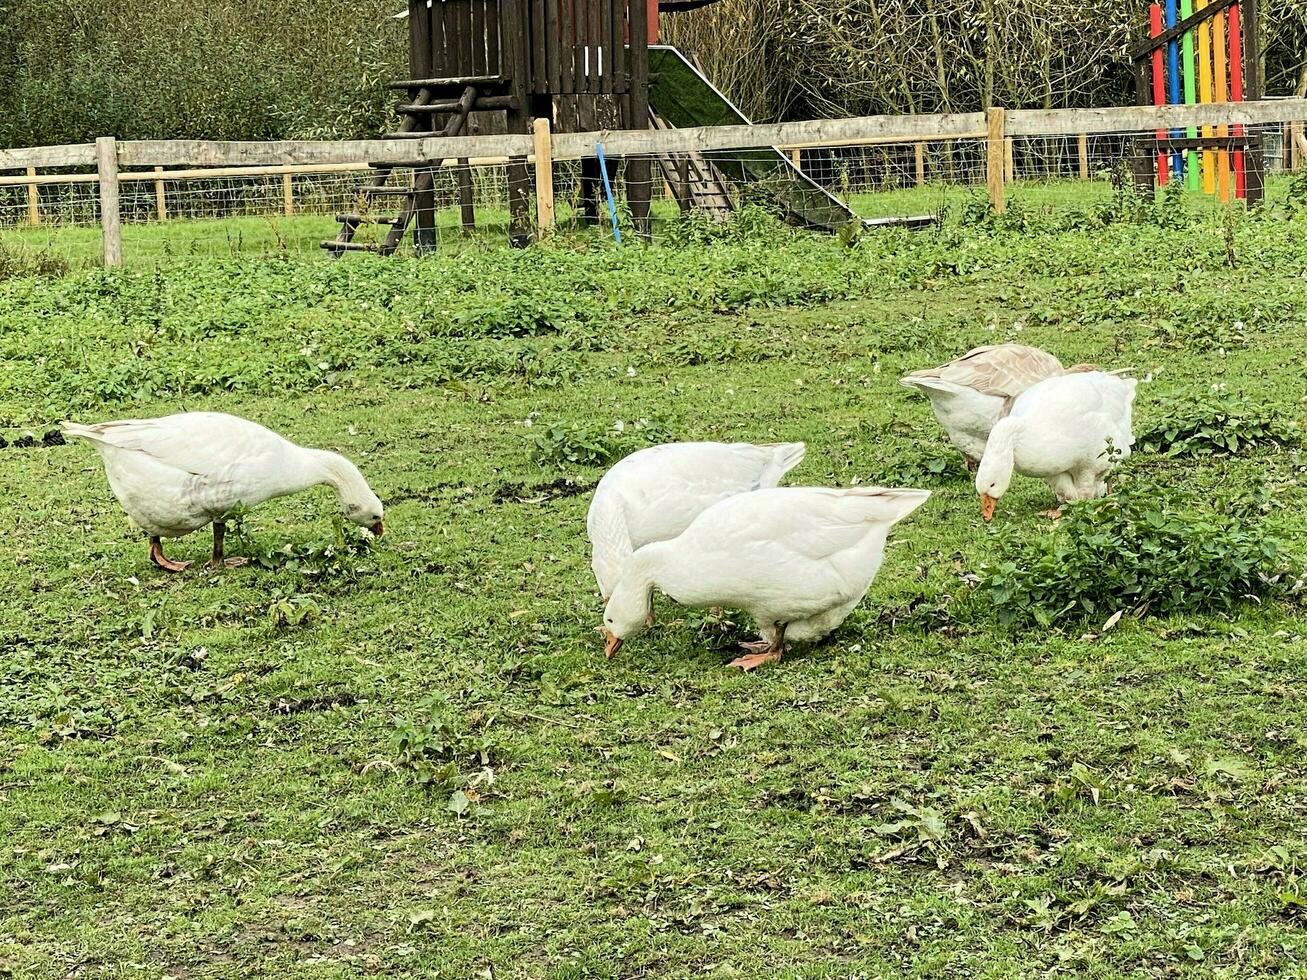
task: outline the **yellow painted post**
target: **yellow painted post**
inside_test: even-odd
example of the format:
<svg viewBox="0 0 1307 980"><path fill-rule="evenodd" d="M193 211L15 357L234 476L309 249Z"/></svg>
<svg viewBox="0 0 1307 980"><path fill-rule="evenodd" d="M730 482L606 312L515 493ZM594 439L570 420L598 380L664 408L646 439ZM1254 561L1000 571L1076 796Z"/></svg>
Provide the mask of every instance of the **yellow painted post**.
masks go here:
<svg viewBox="0 0 1307 980"><path fill-rule="evenodd" d="M992 210L998 214L1004 213L1005 207L1005 185L1004 176L1005 154L1005 110L1000 107L990 107L986 112L987 135L986 144L986 176L987 188Z"/></svg>
<svg viewBox="0 0 1307 980"><path fill-rule="evenodd" d="M536 118L533 125L535 185L537 206L537 222L539 237L544 238L553 231L555 219L552 161L552 141L549 121L545 118Z"/></svg>
<svg viewBox="0 0 1307 980"><path fill-rule="evenodd" d="M1212 44L1213 57L1214 93L1214 101L1218 103L1228 102L1226 63L1225 11L1219 11L1212 20L1213 39ZM1216 173L1218 198L1223 203L1228 203L1231 197L1230 188L1231 166L1230 153L1225 150L1217 150L1216 155L1217 169ZM1216 136L1221 137L1229 137L1229 127L1223 124L1216 127Z"/></svg>
<svg viewBox="0 0 1307 980"><path fill-rule="evenodd" d="M1088 180L1090 175L1089 168L1088 139L1086 134L1079 134L1078 139L1079 172L1081 180Z"/></svg>
<svg viewBox="0 0 1307 980"><path fill-rule="evenodd" d="M38 185L34 183L27 186L28 205L28 223L33 226L39 226L40 222L39 197ZM37 174L35 167L26 167L26 173L29 178L35 178Z"/></svg>
<svg viewBox="0 0 1307 980"><path fill-rule="evenodd" d="M165 221L167 217L165 184L162 179L156 179L154 183L155 196L156 200L156 214L159 221ZM155 166L153 171L157 174L162 174L163 170L162 166Z"/></svg>
<svg viewBox="0 0 1307 980"><path fill-rule="evenodd" d="M923 186L925 183L925 143L917 142L914 148L916 186Z"/></svg>
<svg viewBox="0 0 1307 980"><path fill-rule="evenodd" d="M1199 79L1199 103L1211 103L1213 99L1213 90L1210 21L1204 21L1194 29L1198 39ZM1215 193L1215 155L1210 149L1203 149L1202 154L1202 180L1204 192L1210 194ZM1201 129L1203 137L1211 138L1214 134L1212 125L1204 125ZM1195 11L1200 11L1207 6L1207 0L1195 0Z"/></svg>

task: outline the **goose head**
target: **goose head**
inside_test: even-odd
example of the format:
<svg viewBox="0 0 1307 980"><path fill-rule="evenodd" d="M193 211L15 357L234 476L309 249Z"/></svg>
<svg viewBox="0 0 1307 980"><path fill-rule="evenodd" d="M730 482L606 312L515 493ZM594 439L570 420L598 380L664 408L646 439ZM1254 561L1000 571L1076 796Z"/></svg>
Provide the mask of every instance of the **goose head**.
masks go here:
<svg viewBox="0 0 1307 980"><path fill-rule="evenodd" d="M379 538L383 533L383 522L384 506L356 466L345 457L329 451L313 450L316 461L323 474L322 480L335 488L339 497L344 517L352 523L368 529Z"/></svg>
<svg viewBox="0 0 1307 980"><path fill-rule="evenodd" d="M601 631L605 638L605 655L610 658L620 649L626 639L641 632L653 622L652 609L653 582L649 567L649 552L657 548L655 543L637 551L629 562L606 604L604 612L604 621Z"/></svg>
<svg viewBox="0 0 1307 980"><path fill-rule="evenodd" d="M990 433L983 456L977 468L975 486L979 494L983 519L987 522L992 520L997 502L1007 490L1011 481L1014 465L1014 451L1013 444L1019 422L1009 416L997 422Z"/></svg>

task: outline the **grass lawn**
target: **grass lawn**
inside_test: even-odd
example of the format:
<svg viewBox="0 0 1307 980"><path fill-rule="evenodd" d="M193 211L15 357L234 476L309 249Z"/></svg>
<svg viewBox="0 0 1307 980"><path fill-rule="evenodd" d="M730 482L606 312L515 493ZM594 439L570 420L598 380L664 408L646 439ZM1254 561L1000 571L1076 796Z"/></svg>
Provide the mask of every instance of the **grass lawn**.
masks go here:
<svg viewBox="0 0 1307 980"><path fill-rule="evenodd" d="M1307 620L1291 598L1237 603L1229 613L1126 616L1103 633L1111 607L1041 625L1002 626L972 584L1004 550L1054 534L1045 485L1018 477L990 527L923 400L898 387L899 375L997 339L1020 339L1075 360L1137 368L1139 430L1175 395L1241 391L1278 426L1301 425L1307 324L1307 218L1275 206L1258 218L1172 211L1114 222L1044 220L867 235L855 246L776 230L619 249L575 239L517 252L480 245L419 260L304 256L209 257L0 282L0 436L41 435L55 423L200 409L232 411L354 458L388 506L385 537L371 546L337 530L326 490L272 502L251 514L230 550L260 558L246 569L166 575L147 563L145 542L112 500L97 455L86 445L0 448L0 841L0 972L23 978L734 977L1307 976L1302 865L1307 859ZM657 602L658 625L605 663L584 528L594 457L668 439L807 440L793 484L925 484L935 496L896 530L873 591L832 639L748 676L723 668L750 624ZM1270 445L1244 454L1140 458L1138 470L1195 509L1212 493L1265 488L1267 524L1297 556L1307 552L1303 458ZM173 558L204 558L210 541L205 531L172 545Z"/></svg>

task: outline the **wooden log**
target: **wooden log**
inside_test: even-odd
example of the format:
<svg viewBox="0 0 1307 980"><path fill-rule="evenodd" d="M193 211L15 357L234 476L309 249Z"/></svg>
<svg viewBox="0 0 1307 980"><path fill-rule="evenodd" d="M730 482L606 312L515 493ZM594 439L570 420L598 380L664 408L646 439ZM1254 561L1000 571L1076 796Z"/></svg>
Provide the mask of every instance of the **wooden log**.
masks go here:
<svg viewBox="0 0 1307 980"><path fill-rule="evenodd" d="M118 157L115 137L100 137L95 142L99 192L100 221L102 228L103 252L103 264L110 268L121 267L123 260L118 178Z"/></svg>
<svg viewBox="0 0 1307 980"><path fill-rule="evenodd" d="M537 227L538 237L542 239L547 237L553 232L555 223L555 211L550 124L546 118L536 118L533 124L535 155L535 187L537 210Z"/></svg>
<svg viewBox="0 0 1307 980"><path fill-rule="evenodd" d="M990 107L985 113L987 128L986 183L992 210L997 214L1002 214L1005 209L1005 110L1000 107Z"/></svg>
<svg viewBox="0 0 1307 980"><path fill-rule="evenodd" d="M926 144L923 142L918 142L914 144L914 156L915 176L916 186L923 186L925 183L925 152Z"/></svg>
<svg viewBox="0 0 1307 980"><path fill-rule="evenodd" d="M1089 164L1088 141L1088 135L1082 133L1077 137L1078 157L1080 179L1084 180L1088 180L1090 176Z"/></svg>
<svg viewBox="0 0 1307 980"><path fill-rule="evenodd" d="M39 191L37 183L27 183L28 207L28 224L35 227L40 225ZM27 174L28 178L35 178L37 174L35 167L27 167Z"/></svg>
<svg viewBox="0 0 1307 980"><path fill-rule="evenodd" d="M165 183L162 177L156 177L154 184L156 211L156 216L159 221L165 221L167 218L166 195ZM163 168L155 166L154 171L157 175L163 173Z"/></svg>
<svg viewBox="0 0 1307 980"><path fill-rule="evenodd" d="M412 103L401 103L396 106L396 112L403 114L431 114L455 112L461 110L461 99L424 104ZM473 107L473 111L486 111L508 109L516 107L514 97L510 95L479 96Z"/></svg>

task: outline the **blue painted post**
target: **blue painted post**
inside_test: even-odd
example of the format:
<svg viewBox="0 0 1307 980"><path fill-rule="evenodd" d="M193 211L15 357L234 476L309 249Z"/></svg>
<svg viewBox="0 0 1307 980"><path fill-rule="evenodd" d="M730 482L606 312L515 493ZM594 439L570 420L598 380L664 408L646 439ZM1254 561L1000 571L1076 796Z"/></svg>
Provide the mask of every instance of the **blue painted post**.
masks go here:
<svg viewBox="0 0 1307 980"><path fill-rule="evenodd" d="M1168 103L1173 104L1181 104L1181 77L1179 67L1179 40L1173 40L1168 43L1167 58L1168 90ZM1166 0L1165 9L1165 26L1169 29L1177 24L1177 0ZM1172 169L1178 178L1183 175L1183 154L1177 151L1172 157ZM1170 136L1178 138L1183 135L1180 129L1173 129Z"/></svg>

